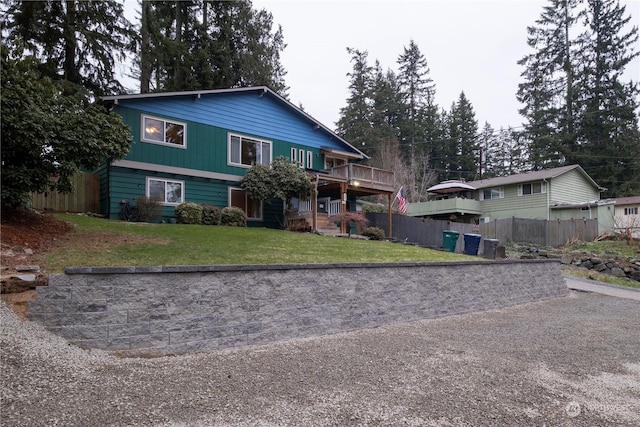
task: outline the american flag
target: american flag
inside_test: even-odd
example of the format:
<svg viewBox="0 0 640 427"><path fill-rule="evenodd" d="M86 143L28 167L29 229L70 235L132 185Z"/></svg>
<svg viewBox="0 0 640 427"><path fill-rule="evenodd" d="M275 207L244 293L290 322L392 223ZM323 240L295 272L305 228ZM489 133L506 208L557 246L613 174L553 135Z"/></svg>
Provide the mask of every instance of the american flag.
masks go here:
<svg viewBox="0 0 640 427"><path fill-rule="evenodd" d="M396 195L396 199L398 200L398 206L399 210L403 213L406 213L407 208L407 204L405 195L402 185Z"/></svg>

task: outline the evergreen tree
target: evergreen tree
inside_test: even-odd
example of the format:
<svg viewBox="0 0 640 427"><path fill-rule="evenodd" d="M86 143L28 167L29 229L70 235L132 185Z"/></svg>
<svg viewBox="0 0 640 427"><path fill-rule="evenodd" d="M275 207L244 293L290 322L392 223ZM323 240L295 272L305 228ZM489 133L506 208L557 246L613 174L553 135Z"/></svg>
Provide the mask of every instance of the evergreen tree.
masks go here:
<svg viewBox="0 0 640 427"><path fill-rule="evenodd" d="M635 26L628 29L630 18L617 0L551 0L534 27L529 28L529 44L535 51L519 62L526 67L522 75L525 81L519 86L518 98L524 105L521 112L527 120L524 131L517 137L529 139L530 166L534 169L576 163L581 164L595 181L608 188L607 196L637 194L640 181L640 167L637 154L640 150L640 132L638 128L638 87L636 83L626 83L621 80L625 67L639 54L632 49L638 38L638 30Z"/></svg>
<svg viewBox="0 0 640 427"><path fill-rule="evenodd" d="M373 148L370 143L370 138L372 135L372 110L371 106L372 86L372 67L368 65L368 52L352 48L347 48L347 52L351 55L351 61L353 64L353 71L347 74L350 78L349 90L350 94L347 100L347 105L340 110L340 118L337 123L337 133L346 140L360 148L366 154L371 154Z"/></svg>
<svg viewBox="0 0 640 427"><path fill-rule="evenodd" d="M100 95L120 92L124 89L115 78L117 63L124 61L135 44L136 35L131 25L124 17L122 4L114 0L90 1L68 0L24 1L7 0L3 2L8 6L1 23L6 32L7 43L24 43L27 52L35 56L41 63L40 67L44 75L55 80L65 80L73 84L85 87L95 95Z"/></svg>
<svg viewBox="0 0 640 427"><path fill-rule="evenodd" d="M285 97L288 89L284 81L286 72L280 62L280 53L285 46L281 27L273 31L273 16L265 10L254 10L250 0L226 1L217 0L167 1L154 1L144 0L142 6L141 30L144 46L137 64L141 81L141 91L150 90L146 82L155 80L155 91L227 88L266 85Z"/></svg>
<svg viewBox="0 0 640 427"><path fill-rule="evenodd" d="M427 106L434 106L435 86L429 75L429 69L426 60L413 40L411 40L408 48L406 47L398 59L399 68L398 81L405 106L406 116L401 125L401 144L407 147L406 152L411 154L415 153L417 142L424 143L425 139L424 125L425 110Z"/></svg>
<svg viewBox="0 0 640 427"><path fill-rule="evenodd" d="M570 36L571 31L579 16L575 11L577 0L550 0L549 5L545 6L540 18L536 22L536 26L528 27L528 45L535 51L518 62L525 67L522 77L526 80L519 85L517 99L525 105L520 111L526 120L524 133L530 141L529 151L531 156L530 161L534 169L539 169L558 166L564 163L566 154L572 152L575 147L575 104L578 91L575 76L579 53Z"/></svg>
<svg viewBox="0 0 640 427"><path fill-rule="evenodd" d="M447 154L451 156L448 160L448 169L444 179L463 179L469 181L476 180L479 176L478 161L479 150L478 137L478 126L472 106L462 91L457 102L453 104L449 116L448 114L447 128L448 132L447 139Z"/></svg>
<svg viewBox="0 0 640 427"><path fill-rule="evenodd" d="M582 77L583 110L581 115L579 139L579 151L575 157L588 173L601 185L608 189L605 195L614 196L637 195L640 188L640 132L638 128L638 87L636 83L625 83L620 80L625 67L639 53L632 50L632 46L638 39L638 30L635 26L625 33L625 29L631 18L625 15L625 8L619 5L619 1L609 0L589 0L587 4L586 23L589 31L591 43L585 48L585 66Z"/></svg>

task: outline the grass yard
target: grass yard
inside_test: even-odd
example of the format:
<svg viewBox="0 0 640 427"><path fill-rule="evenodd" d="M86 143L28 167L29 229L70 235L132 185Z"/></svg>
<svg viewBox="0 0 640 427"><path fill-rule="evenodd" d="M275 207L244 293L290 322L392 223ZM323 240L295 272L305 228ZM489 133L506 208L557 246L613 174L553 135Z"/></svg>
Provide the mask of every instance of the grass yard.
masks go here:
<svg viewBox="0 0 640 427"><path fill-rule="evenodd" d="M47 271L60 273L65 267L94 266L204 265L231 264L347 263L352 262L440 262L464 260L482 260L482 258L386 242L323 236L312 234L262 228L250 228L218 226L132 223L88 217L79 215L61 214L55 217L74 225L74 229L68 242L46 256Z"/></svg>

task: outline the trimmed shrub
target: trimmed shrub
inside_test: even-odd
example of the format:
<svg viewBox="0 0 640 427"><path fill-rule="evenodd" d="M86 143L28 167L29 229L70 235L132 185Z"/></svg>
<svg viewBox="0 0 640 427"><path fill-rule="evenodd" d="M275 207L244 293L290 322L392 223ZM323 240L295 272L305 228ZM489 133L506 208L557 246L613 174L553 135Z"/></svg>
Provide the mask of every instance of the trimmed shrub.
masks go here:
<svg viewBox="0 0 640 427"><path fill-rule="evenodd" d="M163 210L163 205L159 199L150 198L145 196L140 196L135 199L137 211L137 220L144 222L150 222L158 217L162 216Z"/></svg>
<svg viewBox="0 0 640 427"><path fill-rule="evenodd" d="M201 224L202 220L202 212L203 210L201 205L191 202L185 202L175 207L175 212L176 222L182 224Z"/></svg>
<svg viewBox="0 0 640 427"><path fill-rule="evenodd" d="M362 210L363 212L382 213L387 213L388 211L388 207L386 206L377 204L373 205L364 204L363 206L362 204Z"/></svg>
<svg viewBox="0 0 640 427"><path fill-rule="evenodd" d="M207 225L219 225L221 222L221 209L216 206L207 204L202 204L202 224Z"/></svg>
<svg viewBox="0 0 640 427"><path fill-rule="evenodd" d="M384 240L385 236L385 234L384 230L378 227L367 227L361 234L366 237L367 237L371 240Z"/></svg>
<svg viewBox="0 0 640 427"><path fill-rule="evenodd" d="M239 208L235 207L224 207L221 212L221 225L233 226L246 227L247 216L243 210Z"/></svg>

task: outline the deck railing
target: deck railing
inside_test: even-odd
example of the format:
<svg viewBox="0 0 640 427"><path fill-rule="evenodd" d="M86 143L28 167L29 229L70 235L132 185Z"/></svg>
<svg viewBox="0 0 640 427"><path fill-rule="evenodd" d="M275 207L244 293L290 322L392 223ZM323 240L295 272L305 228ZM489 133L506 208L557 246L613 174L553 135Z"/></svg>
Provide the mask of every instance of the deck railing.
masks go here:
<svg viewBox="0 0 640 427"><path fill-rule="evenodd" d="M328 173L332 176L340 177L350 181L355 185L363 185L372 184L376 186L388 187L392 189L395 185L395 180L394 173L395 172L352 163L331 168Z"/></svg>

